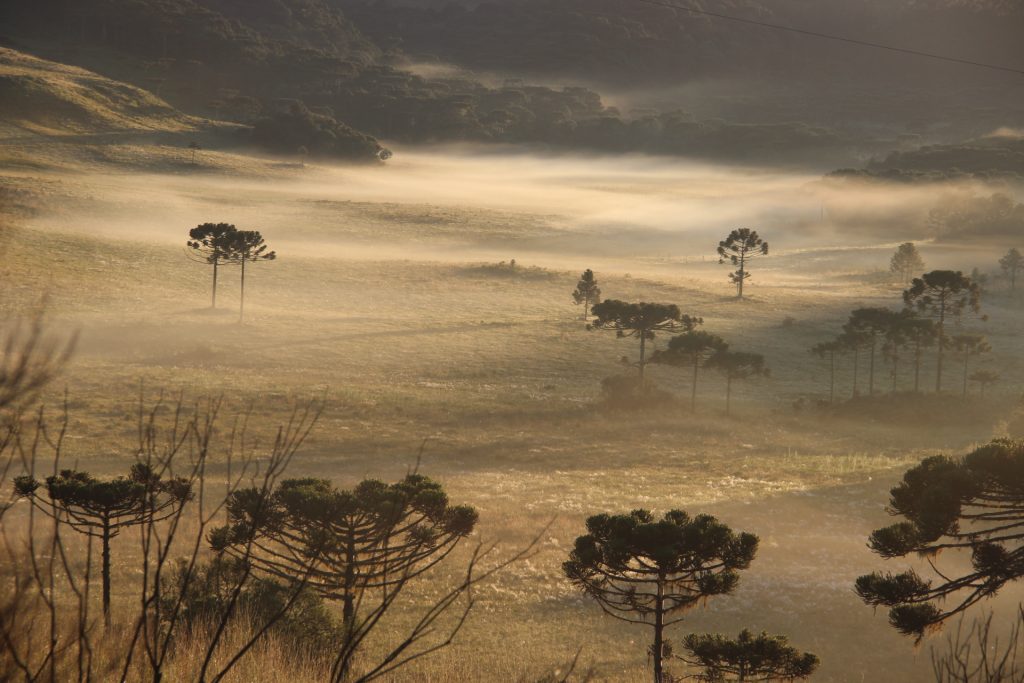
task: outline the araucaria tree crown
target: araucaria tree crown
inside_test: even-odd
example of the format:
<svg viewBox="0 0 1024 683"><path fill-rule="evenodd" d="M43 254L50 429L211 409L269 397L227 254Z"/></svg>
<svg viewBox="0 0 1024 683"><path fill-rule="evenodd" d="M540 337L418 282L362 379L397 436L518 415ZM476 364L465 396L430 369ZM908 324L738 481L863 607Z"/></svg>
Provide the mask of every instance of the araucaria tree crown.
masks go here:
<svg viewBox="0 0 1024 683"><path fill-rule="evenodd" d="M212 265L213 275L211 308L216 308L217 283L219 266L228 258L231 248L232 237L238 231L234 225L226 223L204 223L190 230L187 245L192 251L193 259Z"/></svg>
<svg viewBox="0 0 1024 683"><path fill-rule="evenodd" d="M768 255L769 251L769 244L762 240L756 231L746 228L734 230L723 240L719 244L717 250L720 263L728 262L737 268L730 276L730 281L736 285L738 298L742 299L745 279L749 279L748 262L757 257Z"/></svg>
<svg viewBox="0 0 1024 683"><path fill-rule="evenodd" d="M683 613L710 597L731 593L739 582L739 571L748 568L757 551L758 537L748 533L736 533L712 516L700 515L692 518L681 510L671 510L657 521L650 511L640 509L627 514L591 516L586 522L587 534L578 537L563 570L573 584L596 601L607 614L630 623L647 625L654 629L653 654L655 683L663 683L663 659L671 650L664 638L664 629L682 621Z"/></svg>
<svg viewBox="0 0 1024 683"><path fill-rule="evenodd" d="M889 622L901 632L919 639L927 632L986 597L995 595L1003 586L1024 576L1024 441L997 440L962 457L932 456L906 472L901 483L891 490L889 512L905 520L875 531L870 536L870 548L885 559L914 555L926 558L936 578L924 578L912 569L897 574L877 572L857 578L856 591L868 605L889 607ZM969 566L954 565L938 570L939 553L959 550L970 554Z"/></svg>
<svg viewBox="0 0 1024 683"><path fill-rule="evenodd" d="M777 681L790 681L806 678L813 674L820 662L814 654L802 652L789 645L785 636L762 633L756 636L745 628L735 640L720 634L688 634L681 643L686 654L679 657L692 666L700 667L703 671L696 676L696 680L711 683L754 681L762 682Z"/></svg>
<svg viewBox="0 0 1024 683"><path fill-rule="evenodd" d="M582 274L572 294L575 305L584 305L584 319L586 322L589 318L589 308L600 300L601 291L596 280L596 277L591 269L587 269Z"/></svg>
<svg viewBox="0 0 1024 683"><path fill-rule="evenodd" d="M645 366L648 362L646 355L646 343L654 339L657 331L691 331L703 323L703 319L682 314L678 306L671 304L647 303L648 302L630 303L619 300L609 299L594 306L592 312L596 319L587 328L593 330L614 330L618 338L635 337L640 341L639 379L643 382Z"/></svg>

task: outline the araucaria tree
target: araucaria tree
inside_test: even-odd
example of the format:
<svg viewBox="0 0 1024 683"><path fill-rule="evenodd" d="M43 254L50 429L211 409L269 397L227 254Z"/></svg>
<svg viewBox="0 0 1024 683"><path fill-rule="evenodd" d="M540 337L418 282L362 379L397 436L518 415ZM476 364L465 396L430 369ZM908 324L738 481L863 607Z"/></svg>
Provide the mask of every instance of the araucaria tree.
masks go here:
<svg viewBox="0 0 1024 683"><path fill-rule="evenodd" d="M226 260L229 254L232 237L237 231L235 225L224 223L204 223L190 230L187 245L192 251L192 259L211 265L213 272L211 308L216 308L216 304L218 273L219 266Z"/></svg>
<svg viewBox="0 0 1024 683"><path fill-rule="evenodd" d="M902 482L891 490L889 513L903 517L902 521L871 533L869 545L874 552L887 559L912 555L926 558L933 570L934 578L924 578L912 569L898 574L877 572L857 578L856 591L869 606L889 606L889 622L901 632L919 639L928 631L938 627L951 616L961 613L984 598L995 595L1004 585L1024 575L1024 441L997 440L960 458L933 455L905 473ZM941 571L937 564L941 552L944 558L958 550L970 553L970 563L952 562Z"/></svg>
<svg viewBox="0 0 1024 683"><path fill-rule="evenodd" d="M791 681L808 678L818 668L819 660L814 654L803 652L789 645L786 637L781 635L770 635L764 632L756 636L745 628L735 640L720 634L687 634L682 643L684 653L680 659L703 670L695 679L709 683Z"/></svg>
<svg viewBox="0 0 1024 683"><path fill-rule="evenodd" d="M102 604L105 622L110 624L111 574L110 541L125 529L136 525L151 524L173 516L193 496L191 484L187 480L175 478L162 479L147 465L138 463L132 466L129 476L108 480L98 480L86 472L67 470L46 478L45 485L48 500L43 501L39 495L41 483L29 475L15 477L14 484L16 494L30 499L36 508L70 526L78 532L100 539L101 549Z"/></svg>
<svg viewBox="0 0 1024 683"><path fill-rule="evenodd" d="M1015 285L1017 274L1024 266L1024 257L1017 248L1012 248L1000 259L999 263L1002 269L1010 279L1010 288L1011 292L1015 292Z"/></svg>
<svg viewBox="0 0 1024 683"><path fill-rule="evenodd" d="M246 264L273 260L277 257L275 251L268 251L268 246L259 231L241 230L233 232L226 241L227 251L227 261L241 265L241 281L239 321L242 321L244 316L245 290L245 278Z"/></svg>
<svg viewBox="0 0 1024 683"><path fill-rule="evenodd" d="M589 308L600 301L601 291L596 280L594 273L591 269L587 269L582 274L572 295L575 305L584 305L584 322L589 319Z"/></svg>
<svg viewBox="0 0 1024 683"><path fill-rule="evenodd" d="M945 328L947 320L958 320L967 310L976 313L980 310L980 287L960 271L935 270L913 279L911 286L902 295L907 308L916 308L918 312L934 319L936 324L937 353L936 392L940 392L942 387L944 352L948 345Z"/></svg>
<svg viewBox="0 0 1024 683"><path fill-rule="evenodd" d="M971 374L969 379L979 384L981 397L985 398L987 387L998 381L1000 377L999 373L989 370L978 370Z"/></svg>
<svg viewBox="0 0 1024 683"><path fill-rule="evenodd" d="M654 666L654 683L665 683L671 679L664 672L664 659L671 654L671 645L665 638L665 629L682 621L686 611L714 596L731 593L739 582L738 571L748 568L757 551L758 537L748 533L736 533L710 515L691 517L681 510L668 511L659 521L648 510L636 510L627 515L600 514L587 518L587 534L577 538L568 561L563 564L564 573L574 585L596 601L604 612L620 620L653 628L653 644L650 650Z"/></svg>
<svg viewBox="0 0 1024 683"><path fill-rule="evenodd" d="M646 343L654 339L657 331L692 331L704 321L702 319L682 314L678 306L671 304L647 303L628 303L620 300L608 299L603 302L595 305L592 310L595 320L587 328L593 330L614 330L618 338L635 337L640 340L640 358L637 364L640 382L644 382L645 368L648 362L646 355Z"/></svg>
<svg viewBox="0 0 1024 683"><path fill-rule="evenodd" d="M731 415L731 395L733 382L771 374L765 364L765 359L761 354L723 350L711 356L705 363L705 367L715 370L722 374L726 380L726 415Z"/></svg>
<svg viewBox="0 0 1024 683"><path fill-rule="evenodd" d="M975 334L963 334L952 337L952 344L956 353L963 361L962 392L962 396L966 398L968 389L969 371L969 363L971 358L991 351L991 346L983 335Z"/></svg>
<svg viewBox="0 0 1024 683"><path fill-rule="evenodd" d="M301 580L323 598L342 603L342 638L333 657L332 681L347 680L354 660L367 638L410 582L442 562L473 530L479 516L471 506L451 506L441 485L421 475L411 474L393 485L367 479L351 490L342 490L321 479L284 480L269 498L256 488L236 491L228 501L229 525L213 531L210 536L212 548L248 563L260 573L292 582ZM422 626L375 665L369 665L358 680L369 681L420 655L410 649L432 631L432 623L462 593L455 594L428 611Z"/></svg>
<svg viewBox="0 0 1024 683"><path fill-rule="evenodd" d="M769 245L761 239L756 231L746 228L734 230L718 245L717 252L720 258L719 262L723 264L727 261L737 268L730 276L730 281L737 285L738 298L742 299L745 280L749 278L748 263L754 258L769 254Z"/></svg>
<svg viewBox="0 0 1024 683"><path fill-rule="evenodd" d="M697 387L699 371L702 366L712 354L726 350L729 346L721 337L704 331L691 331L681 335L676 336L669 340L667 349L656 351L651 358L651 363L668 365L678 367L692 368L691 401L691 412L695 412Z"/></svg>
<svg viewBox="0 0 1024 683"><path fill-rule="evenodd" d="M835 382L836 356L846 351L845 346L840 339L827 342L821 342L810 349L811 353L823 359L827 359L829 363L829 404L834 403L835 395Z"/></svg>
<svg viewBox="0 0 1024 683"><path fill-rule="evenodd" d="M924 271L925 265L919 253L914 244L909 241L900 245L892 257L890 263L890 271L899 278L900 282L905 284L909 284L914 274Z"/></svg>
<svg viewBox="0 0 1024 683"><path fill-rule="evenodd" d="M874 389L876 352L879 341L892 334L899 324L900 314L887 308L862 308L852 311L848 321L844 327L844 331L861 341L869 349L869 371L868 394L873 395Z"/></svg>

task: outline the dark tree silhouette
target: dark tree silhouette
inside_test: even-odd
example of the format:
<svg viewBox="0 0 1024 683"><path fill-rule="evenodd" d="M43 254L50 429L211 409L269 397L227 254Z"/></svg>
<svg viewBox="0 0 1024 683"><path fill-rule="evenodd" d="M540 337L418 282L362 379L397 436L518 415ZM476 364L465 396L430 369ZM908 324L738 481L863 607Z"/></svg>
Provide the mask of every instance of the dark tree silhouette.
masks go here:
<svg viewBox="0 0 1024 683"><path fill-rule="evenodd" d="M914 393L920 393L920 373L924 349L936 343L938 333L936 324L931 320L907 316L901 324L901 334L904 338L908 347L912 350L914 362Z"/></svg>
<svg viewBox="0 0 1024 683"><path fill-rule="evenodd" d="M935 270L913 279L911 286L902 295L907 308L916 308L919 313L933 318L936 322L937 356L936 379L936 391L941 393L944 356L944 352L948 344L945 329L947 319L959 320L965 311L980 312L980 287L960 271Z"/></svg>
<svg viewBox="0 0 1024 683"><path fill-rule="evenodd" d="M228 503L229 525L213 531L210 536L212 548L250 563L259 572L289 581L298 576L305 576L305 585L326 599L341 602L343 611L343 635L332 669L332 681L347 680L353 661L367 638L410 582L439 564L471 533L479 517L472 507L450 505L441 485L421 475L411 474L393 485L367 479L351 490L339 490L323 479L284 480L269 499L256 489L243 489L233 494ZM418 638L392 653L360 680L370 680L393 669L396 663L406 658L406 651Z"/></svg>
<svg viewBox="0 0 1024 683"><path fill-rule="evenodd" d="M729 262L738 269L730 275L730 281L737 286L738 298L742 299L745 280L749 278L748 263L754 258L769 254L769 245L760 238L757 232L747 228L741 228L731 232L726 239L720 242L717 249L720 258L719 263Z"/></svg>
<svg viewBox="0 0 1024 683"><path fill-rule="evenodd" d="M1010 279L1010 286L1011 292L1015 292L1015 285L1017 274L1024 266L1024 257L1017 248L1011 248L999 261L1000 266Z"/></svg>
<svg viewBox="0 0 1024 683"><path fill-rule="evenodd" d="M268 250L268 246L259 231L239 230L234 232L226 239L227 257L227 262L241 264L241 283L240 298L239 321L243 321L244 315L245 291L245 278L246 264L250 262L254 263L276 259L276 252Z"/></svg>
<svg viewBox="0 0 1024 683"><path fill-rule="evenodd" d="M822 342L811 348L810 352L820 358L829 360L829 404L834 403L835 395L835 382L836 356L846 351L846 348L840 339L828 342Z"/></svg>
<svg viewBox="0 0 1024 683"><path fill-rule="evenodd" d="M979 370L974 372L970 375L969 379L979 384L981 397L984 398L986 394L987 387L995 383L999 380L1000 376L998 373L988 370Z"/></svg>
<svg viewBox="0 0 1024 683"><path fill-rule="evenodd" d="M704 331L691 331L670 339L666 350L659 350L652 354L650 362L678 367L692 368L691 401L691 412L695 412L697 387L699 370L711 355L717 352L726 350L729 346L721 337Z"/></svg>
<svg viewBox="0 0 1024 683"><path fill-rule="evenodd" d="M710 368L722 374L726 379L726 415L731 415L731 395L732 385L734 381L769 375L769 370L765 365L764 357L760 354L723 350L712 355L705 363L705 367Z"/></svg>
<svg viewBox="0 0 1024 683"><path fill-rule="evenodd" d="M618 338L635 337L640 340L640 358L637 364L640 382L644 382L645 368L648 362L646 355L646 342L655 339L655 333L659 331L691 331L703 322L702 319L682 314L675 304L641 303L629 303L619 300L608 299L603 302L595 305L592 310L595 320L587 328L593 330L614 330Z"/></svg>
<svg viewBox="0 0 1024 683"><path fill-rule="evenodd" d="M586 322L589 318L590 307L600 301L601 291L596 280L594 273L591 269L587 269L582 274L572 295L575 305L584 305L584 319Z"/></svg>
<svg viewBox="0 0 1024 683"><path fill-rule="evenodd" d="M102 604L105 622L110 624L111 568L110 541L123 530L131 526L152 524L175 515L193 495L191 485L188 481L178 478L163 479L145 464L136 463L131 469L129 476L108 480L98 480L86 472L67 470L46 478L45 487L49 500L43 503L38 494L41 483L28 475L16 477L14 481L16 494L30 499L38 509L70 526L78 532L100 539L101 547Z"/></svg>
<svg viewBox="0 0 1024 683"><path fill-rule="evenodd" d="M853 365L852 372L853 379L851 393L853 398L859 397L859 384L860 372L859 365L861 350L867 342L862 330L851 328L844 326L844 332L837 337L836 341L844 353L848 353L852 358Z"/></svg>
<svg viewBox="0 0 1024 683"><path fill-rule="evenodd" d="M868 395L874 395L875 364L876 352L879 340L894 334L894 330L898 329L900 314L887 308L859 308L851 312L848 322L844 326L844 331L850 334L851 338L855 338L862 341L869 351L869 380Z"/></svg>
<svg viewBox="0 0 1024 683"><path fill-rule="evenodd" d="M937 578L925 579L912 569L898 574L877 572L857 578L856 591L868 605L890 607L889 622L901 632L920 640L926 631L939 627L948 618L997 593L1006 584L1024 575L1024 441L996 440L960 458L932 456L906 472L901 482L891 490L889 512L906 520L872 532L869 544L874 552L888 559L915 555L926 558ZM971 559L965 570L963 562L939 571L937 564L940 553L949 554L957 550L970 551ZM950 600L954 605L939 607Z"/></svg>
<svg viewBox="0 0 1024 683"><path fill-rule="evenodd" d="M956 354L963 359L962 396L966 398L968 389L969 371L969 363L971 358L991 351L991 347L987 340L983 335L975 334L963 334L954 336L951 341Z"/></svg>
<svg viewBox="0 0 1024 683"><path fill-rule="evenodd" d="M216 307L218 272L219 266L227 260L230 254L232 236L238 231L234 225L225 223L204 223L190 230L187 245L192 251L193 259L212 265L213 272L211 309Z"/></svg>
<svg viewBox="0 0 1024 683"><path fill-rule="evenodd" d="M604 612L623 621L653 627L654 637L651 652L654 664L654 683L664 683L670 680L663 671L663 659L672 651L664 636L665 629L683 620L683 613L713 596L731 593L739 581L738 570L747 569L757 553L758 537L748 533L736 533L712 516L702 514L691 519L684 511L672 510L656 521L649 511L640 509L625 515L599 514L586 519L587 534L577 538L568 561L563 564L564 573L575 586L597 601Z"/></svg>
<svg viewBox="0 0 1024 683"><path fill-rule="evenodd" d="M788 644L788 639L781 635L770 635L764 632L756 636L745 628L735 640L720 634L688 634L681 644L686 654L680 655L680 659L693 666L701 667L702 672L696 676L696 680L711 683L723 683L727 681L754 682L790 681L807 678L812 675L819 665L819 658L811 653L801 652Z"/></svg>
<svg viewBox="0 0 1024 683"><path fill-rule="evenodd" d="M900 245L892 257L890 263L890 271L899 277L900 282L904 284L909 284L914 274L924 270L925 265L919 253L914 244L909 241Z"/></svg>

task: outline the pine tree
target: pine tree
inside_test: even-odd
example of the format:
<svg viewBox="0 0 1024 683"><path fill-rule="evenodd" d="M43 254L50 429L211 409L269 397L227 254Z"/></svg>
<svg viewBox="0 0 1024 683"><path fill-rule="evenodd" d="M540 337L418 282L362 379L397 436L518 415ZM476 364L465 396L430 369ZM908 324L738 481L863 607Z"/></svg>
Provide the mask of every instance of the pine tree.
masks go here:
<svg viewBox="0 0 1024 683"><path fill-rule="evenodd" d="M734 230L718 245L719 263L729 262L738 269L730 275L730 279L737 287L739 300L743 298L744 281L750 277L748 264L752 259L769 254L769 245L760 238L757 232L746 228Z"/></svg>
<svg viewBox="0 0 1024 683"><path fill-rule="evenodd" d="M651 363L682 367L692 368L691 401L691 412L695 412L697 387L699 371L704 364L714 353L727 350L728 344L719 336L703 331L691 331L668 340L667 350L656 351L651 358Z"/></svg>
<svg viewBox="0 0 1024 683"><path fill-rule="evenodd" d="M644 384L645 368L648 362L646 355L646 343L653 340L657 331L691 331L704 321L700 318L683 315L677 305L640 302L630 303L618 300L609 299L593 307L592 312L596 320L587 327L592 330L614 330L618 338L635 337L640 340L640 358L637 364L640 383Z"/></svg>
<svg viewBox="0 0 1024 683"><path fill-rule="evenodd" d="M243 320L244 316L246 264L273 260L277 257L275 251L268 251L268 246L259 231L239 230L231 234L225 241L227 253L226 261L235 264L241 264L241 280L239 322Z"/></svg>
<svg viewBox="0 0 1024 683"><path fill-rule="evenodd" d="M967 398L969 374L969 363L971 358L991 351L991 347L987 340L983 335L975 334L963 334L954 336L951 341L953 347L957 355L963 360L962 397Z"/></svg>
<svg viewBox="0 0 1024 683"><path fill-rule="evenodd" d="M899 246L891 259L890 266L890 271L898 276L901 283L905 284L909 284L914 274L923 271L925 267L924 262L914 244L910 242L906 242Z"/></svg>
<svg viewBox="0 0 1024 683"><path fill-rule="evenodd" d="M232 237L238 231L234 225L225 223L204 223L190 230L187 245L192 251L193 259L211 265L213 269L212 297L211 308L216 308L218 272L219 266L228 259Z"/></svg>
<svg viewBox="0 0 1024 683"><path fill-rule="evenodd" d="M685 653L679 657L687 663L701 668L703 673L696 675L696 680L708 683L743 682L760 682L789 681L807 678L812 675L820 663L818 657L809 653L803 653L789 645L785 636L762 633L755 636L748 630L744 629L735 640L719 634L687 634L682 644Z"/></svg>
<svg viewBox="0 0 1024 683"><path fill-rule="evenodd" d="M584 304L584 321L588 321L590 307L600 300L601 291L592 270L586 269L581 276L575 289L572 294L575 305Z"/></svg>
<svg viewBox="0 0 1024 683"><path fill-rule="evenodd" d="M668 511L661 520L655 520L650 511L640 509L625 515L599 514L586 519L587 534L577 538L568 561L563 564L563 572L574 585L597 602L606 614L626 622L653 627L653 644L650 650L654 664L654 683L666 683L671 680L664 671L664 660L671 652L671 646L664 636L667 628L682 621L684 612L714 596L732 593L739 581L738 571L748 568L757 553L758 537L748 533L736 533L710 515L689 516L681 510Z"/></svg>
<svg viewBox="0 0 1024 683"><path fill-rule="evenodd" d="M716 370L726 378L726 415L731 415L731 395L733 382L760 376L767 376L771 373L765 365L764 357L760 354L722 350L711 356L705 363L705 367Z"/></svg>
<svg viewBox="0 0 1024 683"><path fill-rule="evenodd" d="M1017 248L1011 248L999 261L1000 266L1010 279L1010 286L1011 292L1015 292L1015 285L1017 274L1024 266L1024 257Z"/></svg>

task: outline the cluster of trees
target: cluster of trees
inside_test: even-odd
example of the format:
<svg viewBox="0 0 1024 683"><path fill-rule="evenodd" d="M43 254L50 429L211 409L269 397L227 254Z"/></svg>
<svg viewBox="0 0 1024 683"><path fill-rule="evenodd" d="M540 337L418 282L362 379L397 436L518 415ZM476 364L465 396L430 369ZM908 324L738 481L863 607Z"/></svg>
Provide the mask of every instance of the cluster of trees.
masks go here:
<svg viewBox="0 0 1024 683"><path fill-rule="evenodd" d="M582 275L573 294L574 301L585 306L592 305L593 322L588 320L587 330L613 330L618 338L636 338L639 342L639 360L633 363L638 373L635 383L627 383L626 389L629 393L642 395L650 387L645 375L646 366L653 364L682 368L692 372L690 406L691 412L696 410L698 380L701 369L717 371L726 381L726 415L730 414L733 382L769 375L763 355L731 350L728 343L717 335L696 328L703 324L703 319L685 314L674 304L640 302L632 303L610 298L595 304L601 295L593 272L588 269ZM670 338L665 349L658 349L653 354L648 353L648 343L655 340L657 333L680 332Z"/></svg>
<svg viewBox="0 0 1024 683"><path fill-rule="evenodd" d="M866 307L852 311L840 334L833 340L817 344L810 351L829 361L830 403L836 399L836 360L847 355L852 361L852 392L854 397L860 394L860 363L863 355L867 353L867 394L874 395L876 385L876 359L880 355L888 362L892 393L897 390L902 359L909 354L913 369L913 392L921 391L922 360L926 348L935 347L935 392L941 392L946 358L951 352L963 362L962 393L966 398L969 380L978 382L983 390L998 379L998 374L985 370L970 374L970 360L992 350L984 335L967 332L950 334L950 327L960 328L963 318L980 315L981 286L960 271L934 270L912 279L903 294L904 307L900 310L881 307ZM922 263L913 245L907 243L900 246L892 260L892 270L903 278L909 269Z"/></svg>
<svg viewBox="0 0 1024 683"><path fill-rule="evenodd" d="M270 250L260 232L253 230L238 230L233 224L221 223L204 223L190 230L186 245L192 251L188 252L193 260L210 265L212 269L212 291L211 308L216 308L219 267L226 265L236 265L240 267L240 288L239 323L244 317L246 264L275 260L276 252Z"/></svg>

